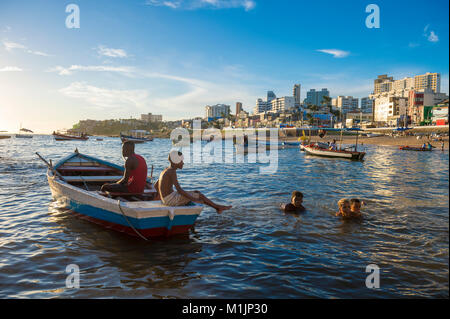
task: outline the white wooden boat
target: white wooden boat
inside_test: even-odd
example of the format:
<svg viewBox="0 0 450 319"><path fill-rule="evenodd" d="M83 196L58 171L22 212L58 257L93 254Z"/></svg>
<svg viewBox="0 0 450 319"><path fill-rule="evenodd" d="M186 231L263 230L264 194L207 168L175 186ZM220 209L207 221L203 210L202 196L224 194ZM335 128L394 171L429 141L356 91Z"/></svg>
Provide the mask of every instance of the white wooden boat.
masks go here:
<svg viewBox="0 0 450 319"><path fill-rule="evenodd" d="M104 183L110 183L119 180L123 175L124 168L97 158L81 154L76 149L74 153L59 161L54 167L48 164L47 179L54 198L61 199L64 206L70 209L78 216L107 228L144 238L164 236L170 236L175 234L188 233L204 207L199 204L191 203L186 206L172 207L166 206L160 201L156 190L149 180L143 193L138 194L110 193L104 193L99 190Z"/></svg>
<svg viewBox="0 0 450 319"><path fill-rule="evenodd" d="M304 148L307 153L312 155L328 157L343 158L354 160L361 160L365 157L365 152L350 151L344 150L332 150L320 147L313 144L311 145L304 146Z"/></svg>

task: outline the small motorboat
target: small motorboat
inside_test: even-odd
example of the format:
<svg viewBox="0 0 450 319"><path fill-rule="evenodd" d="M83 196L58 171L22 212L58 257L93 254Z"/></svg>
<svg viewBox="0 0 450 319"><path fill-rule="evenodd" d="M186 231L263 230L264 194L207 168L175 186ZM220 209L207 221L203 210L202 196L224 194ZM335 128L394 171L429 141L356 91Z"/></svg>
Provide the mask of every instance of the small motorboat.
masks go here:
<svg viewBox="0 0 450 319"><path fill-rule="evenodd" d="M428 148L416 147L403 146L399 147L400 150L411 151L432 151L432 147L431 149Z"/></svg>
<svg viewBox="0 0 450 319"><path fill-rule="evenodd" d="M320 146L313 144L305 146L304 147L305 151L309 154L319 156L350 159L353 160L363 160L364 157L366 153L364 152L353 151L345 150L332 150L320 147Z"/></svg>
<svg viewBox="0 0 450 319"><path fill-rule="evenodd" d="M107 228L145 239L152 237L169 236L177 234L185 234L189 232L203 208L201 204L190 203L186 206L170 207L165 205L159 200L157 191L149 178L144 192L139 194L121 193L105 193L100 191L102 184L115 182L123 177L124 167L90 156L82 154L75 150L75 152L62 159L54 166L36 153L48 165L47 177L51 192L54 198L58 199L78 216Z"/></svg>
<svg viewBox="0 0 450 319"><path fill-rule="evenodd" d="M122 141L123 142L130 141L134 143L143 143L151 141L153 141L153 137L150 136L147 131L143 130L132 130L131 129L130 134L126 134L120 133L120 137Z"/></svg>
<svg viewBox="0 0 450 319"><path fill-rule="evenodd" d="M90 138L86 135L85 134L77 135L62 134L62 133L53 132L52 136L53 135L56 141L77 141L75 140L85 141L89 139Z"/></svg>

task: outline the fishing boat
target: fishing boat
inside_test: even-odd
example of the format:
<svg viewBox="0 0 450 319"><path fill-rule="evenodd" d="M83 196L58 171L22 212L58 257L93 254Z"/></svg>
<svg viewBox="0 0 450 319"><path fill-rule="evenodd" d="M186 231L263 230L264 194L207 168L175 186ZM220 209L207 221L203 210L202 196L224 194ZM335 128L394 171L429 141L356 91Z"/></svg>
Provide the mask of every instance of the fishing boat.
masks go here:
<svg viewBox="0 0 450 319"><path fill-rule="evenodd" d="M89 139L89 137L84 134L76 135L65 133L53 132L52 135L53 135L55 140L58 141L72 141L76 140L85 141Z"/></svg>
<svg viewBox="0 0 450 319"><path fill-rule="evenodd" d="M398 148L401 150L410 151L432 151L432 149L419 147L412 147L406 146L402 146Z"/></svg>
<svg viewBox="0 0 450 319"><path fill-rule="evenodd" d="M189 232L203 208L201 204L190 203L186 206L170 207L165 205L159 200L157 192L149 177L144 192L139 194L119 193L106 193L100 191L102 184L115 182L123 176L124 168L115 164L90 156L82 154L75 150L75 152L62 159L54 166L36 153L48 166L47 178L53 197L59 200L77 216L110 229L146 239L153 237L168 236L179 234L185 234Z"/></svg>
<svg viewBox="0 0 450 319"><path fill-rule="evenodd" d="M143 130L132 130L127 134L120 133L120 137L122 141L123 142L130 141L136 143L143 143L151 141L153 141L153 137L151 137L147 131Z"/></svg>
<svg viewBox="0 0 450 319"><path fill-rule="evenodd" d="M324 148L321 147L315 144L311 145L304 146L305 150L308 154L327 157L344 158L354 160L361 160L365 157L365 152L352 151L348 150L332 150Z"/></svg>
<svg viewBox="0 0 450 319"><path fill-rule="evenodd" d="M20 133L15 135L16 138L33 138L33 135L27 134L20 134ZM33 133L33 131L25 128L22 128L22 124L21 123L19 131L22 132Z"/></svg>
<svg viewBox="0 0 450 319"><path fill-rule="evenodd" d="M326 157L341 158L353 160L363 160L366 153L357 151L358 142L358 138L360 129L352 128L345 130L348 131L357 131L356 140L355 145L347 148L342 148L342 137L343 129L338 129L326 128L322 130L333 131L340 130L340 139L339 148L333 149L326 143L319 142L303 146L303 148L307 154Z"/></svg>

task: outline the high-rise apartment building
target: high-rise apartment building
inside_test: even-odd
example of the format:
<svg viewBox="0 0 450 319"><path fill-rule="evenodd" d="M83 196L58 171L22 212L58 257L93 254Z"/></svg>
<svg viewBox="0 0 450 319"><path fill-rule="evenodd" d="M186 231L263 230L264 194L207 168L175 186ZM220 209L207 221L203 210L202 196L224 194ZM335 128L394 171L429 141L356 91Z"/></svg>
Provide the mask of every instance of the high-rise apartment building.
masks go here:
<svg viewBox="0 0 450 319"><path fill-rule="evenodd" d="M293 88L293 96L295 101L295 105L296 107L300 106L301 100L301 85L299 84L295 84Z"/></svg>
<svg viewBox="0 0 450 319"><path fill-rule="evenodd" d="M345 114L355 109L358 109L358 105L359 99L351 96L338 96L337 98L333 98L332 101L332 106L337 109L343 114Z"/></svg>
<svg viewBox="0 0 450 319"><path fill-rule="evenodd" d="M208 106L210 105L205 106L205 118L220 118L227 117L230 113L230 105L220 104L215 104L217 105Z"/></svg>
<svg viewBox="0 0 450 319"><path fill-rule="evenodd" d="M428 73L421 75L414 76L414 80L415 84L414 85L414 89L419 90L431 89L432 91L436 93L440 93L441 80L441 76L440 73Z"/></svg>
<svg viewBox="0 0 450 319"><path fill-rule="evenodd" d="M386 75L379 75L377 79L374 80L374 94L380 94L378 93L388 92L392 90L393 81L393 77L389 77Z"/></svg>
<svg viewBox="0 0 450 319"><path fill-rule="evenodd" d="M325 96L329 97L329 91L325 88L324 88L320 91L316 91L315 89L311 89L311 90L307 92L307 96L304 102L307 105L315 105L319 106L322 105L323 97Z"/></svg>
<svg viewBox="0 0 450 319"><path fill-rule="evenodd" d="M374 100L368 97L364 97L360 99L362 100L361 101L360 106L361 112L366 113L372 113L373 111L373 104Z"/></svg>
<svg viewBox="0 0 450 319"><path fill-rule="evenodd" d="M242 103L240 102L236 102L236 116L238 116L242 110Z"/></svg>
<svg viewBox="0 0 450 319"><path fill-rule="evenodd" d="M286 96L286 97L277 98L272 100L271 103L271 111L276 113L284 111L295 107L295 98L290 96Z"/></svg>

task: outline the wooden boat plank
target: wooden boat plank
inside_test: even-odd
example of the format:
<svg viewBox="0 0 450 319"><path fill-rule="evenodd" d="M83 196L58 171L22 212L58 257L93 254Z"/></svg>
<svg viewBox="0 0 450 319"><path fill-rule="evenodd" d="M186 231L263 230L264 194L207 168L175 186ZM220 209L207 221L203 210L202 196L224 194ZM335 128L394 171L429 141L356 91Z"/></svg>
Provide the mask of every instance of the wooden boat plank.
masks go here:
<svg viewBox="0 0 450 319"><path fill-rule="evenodd" d="M69 182L84 182L82 181L89 182L100 182L115 181L119 180L124 176L64 176L64 180L65 179Z"/></svg>

